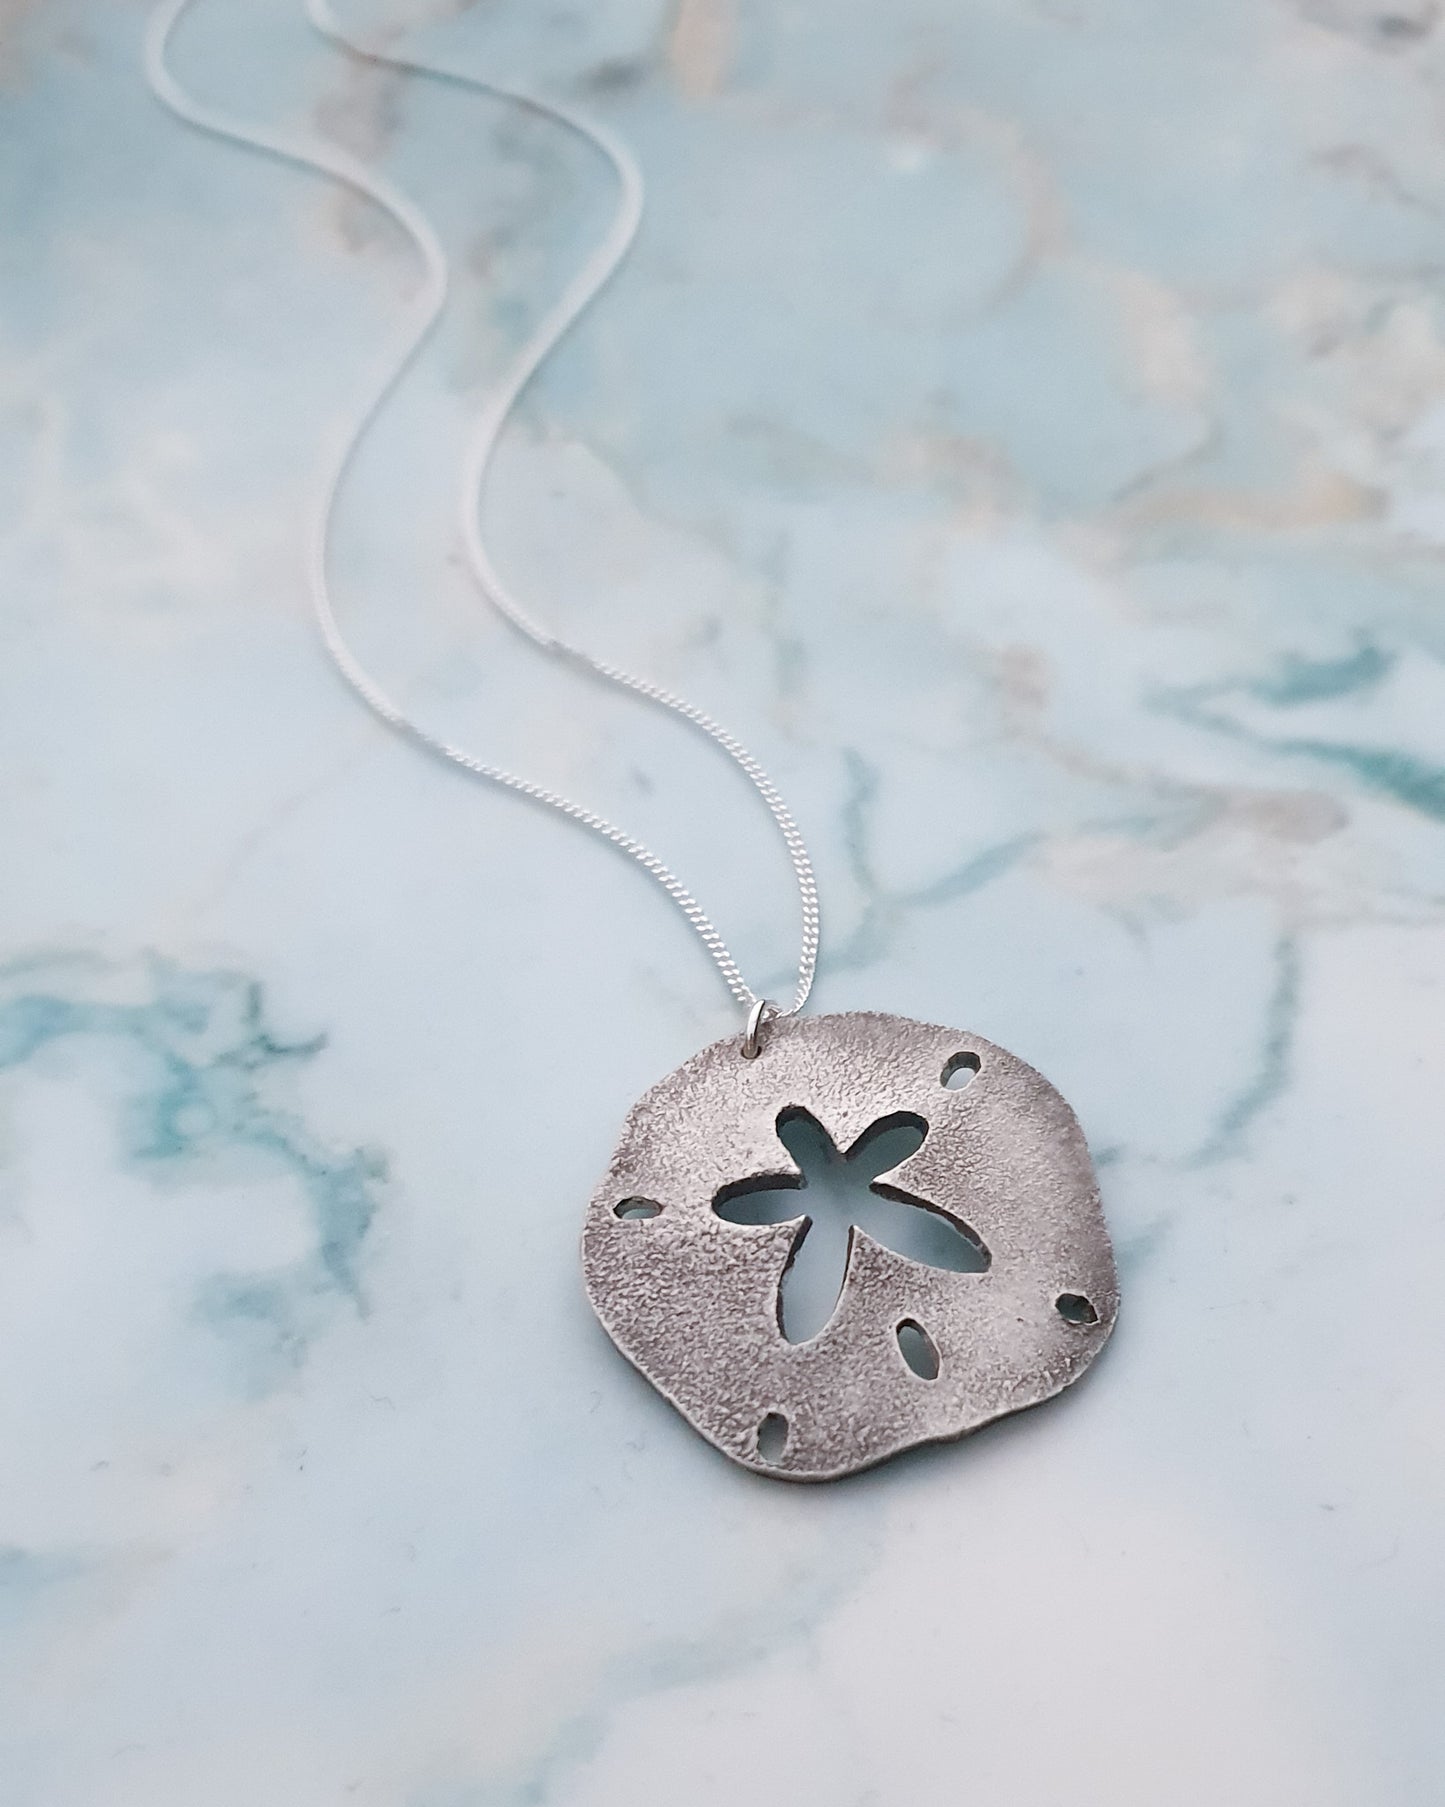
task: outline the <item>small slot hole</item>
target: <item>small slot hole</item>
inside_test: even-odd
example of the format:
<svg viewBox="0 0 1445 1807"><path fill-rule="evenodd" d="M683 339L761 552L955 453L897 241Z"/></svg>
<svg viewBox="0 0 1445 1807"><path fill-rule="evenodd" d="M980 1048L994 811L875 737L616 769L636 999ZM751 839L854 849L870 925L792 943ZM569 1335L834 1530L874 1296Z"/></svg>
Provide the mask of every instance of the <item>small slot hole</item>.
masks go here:
<svg viewBox="0 0 1445 1807"><path fill-rule="evenodd" d="M968 1085L980 1070L981 1064L978 1054L970 1052L959 1052L950 1057L942 1070L941 1083L948 1089L961 1090Z"/></svg>
<svg viewBox="0 0 1445 1807"><path fill-rule="evenodd" d="M760 1459L768 1465L775 1465L781 1460L788 1441L789 1427L787 1417L777 1412L769 1412L761 1421L757 1434L757 1452Z"/></svg>
<svg viewBox="0 0 1445 1807"><path fill-rule="evenodd" d="M654 1201L637 1197L629 1197L622 1200L614 1206L614 1214L619 1220L638 1221L654 1218L660 1215L662 1207Z"/></svg>
<svg viewBox="0 0 1445 1807"><path fill-rule="evenodd" d="M1065 1322L1074 1326L1087 1326L1098 1323L1098 1313L1091 1301L1085 1296L1074 1293L1064 1293L1056 1299L1056 1309Z"/></svg>
<svg viewBox="0 0 1445 1807"><path fill-rule="evenodd" d="M899 1348L905 1362L915 1375L926 1381L936 1380L940 1370L940 1358L935 1344L920 1324L911 1319L905 1319L898 1325L896 1333Z"/></svg>

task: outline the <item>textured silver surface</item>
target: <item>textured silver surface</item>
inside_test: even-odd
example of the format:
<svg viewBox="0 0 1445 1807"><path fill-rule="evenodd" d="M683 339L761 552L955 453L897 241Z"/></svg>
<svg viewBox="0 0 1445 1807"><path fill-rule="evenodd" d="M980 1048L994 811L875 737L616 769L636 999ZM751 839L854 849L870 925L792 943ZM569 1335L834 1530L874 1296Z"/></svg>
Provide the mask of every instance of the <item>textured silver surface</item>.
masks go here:
<svg viewBox="0 0 1445 1807"><path fill-rule="evenodd" d="M775 1020L758 1059L742 1059L738 1036L712 1044L651 1089L633 1108L606 1176L591 1202L583 1237L584 1272L591 1303L619 1348L712 1444L748 1468L789 1480L822 1480L853 1473L917 1444L952 1438L1060 1392L1089 1366L1112 1330L1118 1303L1115 1267L1085 1140L1069 1106L1040 1073L982 1038L888 1014L859 1013ZM778 1317L780 1280L806 1227L807 1191L790 1223L748 1225L725 1221L713 1208L718 1195L751 1182L798 1183L802 1173L777 1136L780 1115L807 1111L847 1150L879 1120L903 1115L927 1126L922 1146L877 1182L924 1202L982 1240L992 1258L984 1272L958 1274L908 1260L852 1228L844 1287L825 1329L804 1343L788 1342ZM899 1351L898 1327L910 1321L922 1327L939 1355L937 1378L920 1378ZM943 1082L959 1055L977 1058L978 1070L961 1090Z"/></svg>

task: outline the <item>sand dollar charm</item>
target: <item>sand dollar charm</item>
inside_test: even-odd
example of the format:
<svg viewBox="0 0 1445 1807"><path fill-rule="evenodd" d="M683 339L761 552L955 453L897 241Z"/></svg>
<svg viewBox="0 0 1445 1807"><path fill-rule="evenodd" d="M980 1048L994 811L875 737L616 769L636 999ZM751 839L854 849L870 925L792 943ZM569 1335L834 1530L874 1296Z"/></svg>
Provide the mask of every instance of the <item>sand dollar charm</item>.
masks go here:
<svg viewBox="0 0 1445 1807"><path fill-rule="evenodd" d="M757 1058L744 1058L738 1036L710 1045L650 1090L632 1109L607 1174L591 1202L582 1243L586 1288L616 1345L705 1438L741 1465L785 1479L826 1480L865 1468L915 1445L954 1437L1059 1393L1089 1367L1110 1334L1119 1304L1114 1260L1082 1131L1064 1099L1030 1066L984 1039L888 1014L782 1017L768 1025ZM819 1324L789 1302L789 1281L824 1228L810 1214L810 1162L856 1179L858 1204L838 1246L841 1286Z"/></svg>

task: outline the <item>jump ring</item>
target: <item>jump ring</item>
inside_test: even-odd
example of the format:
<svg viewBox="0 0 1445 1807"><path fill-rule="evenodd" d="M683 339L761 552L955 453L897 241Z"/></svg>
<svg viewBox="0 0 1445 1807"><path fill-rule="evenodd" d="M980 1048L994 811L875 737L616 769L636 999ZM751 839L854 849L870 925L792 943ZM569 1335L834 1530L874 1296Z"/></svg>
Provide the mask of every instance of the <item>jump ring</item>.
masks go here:
<svg viewBox="0 0 1445 1807"><path fill-rule="evenodd" d="M749 1060L756 1059L762 1050L762 1033L767 1022L778 1014L777 1006L765 998L757 998L751 1006L741 1047L742 1057Z"/></svg>

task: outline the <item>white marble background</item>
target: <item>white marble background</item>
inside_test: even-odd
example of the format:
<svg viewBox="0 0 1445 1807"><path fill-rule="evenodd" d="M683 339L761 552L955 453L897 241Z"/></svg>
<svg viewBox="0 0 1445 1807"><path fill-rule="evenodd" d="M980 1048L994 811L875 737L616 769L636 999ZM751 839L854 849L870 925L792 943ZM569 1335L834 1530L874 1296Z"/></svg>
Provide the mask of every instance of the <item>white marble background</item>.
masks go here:
<svg viewBox="0 0 1445 1807"><path fill-rule="evenodd" d="M408 44L583 96L642 156L654 207L627 275L529 398L501 461L490 519L500 560L545 617L715 709L778 773L818 853L827 917L821 1008L885 1007L974 1028L1034 1060L1076 1104L1099 1159L1126 1292L1119 1334L1089 1381L1053 1407L834 1489L786 1489L732 1470L617 1360L588 1315L574 1258L581 1209L632 1096L736 1018L686 931L638 873L576 832L428 765L361 715L317 654L301 587L302 512L328 424L357 394L415 280L400 243L321 183L180 131L144 93L133 0L4 6L0 725L0 1801L17 1807L1203 1807L1433 1807L1443 1798L1442 1009L1445 998L1445 26L1435 0L505 0L341 6ZM479 610L457 560L450 513L456 451L486 383L605 215L603 175L577 146L497 105L350 67L308 33L290 0L202 0L176 48L185 81L246 118L313 126L382 163L436 215L459 266L446 328L386 419L342 514L342 596L362 653L436 727L589 799L657 843L716 912L759 980L785 981L794 930L784 865L739 783L671 727L540 663Z"/></svg>

